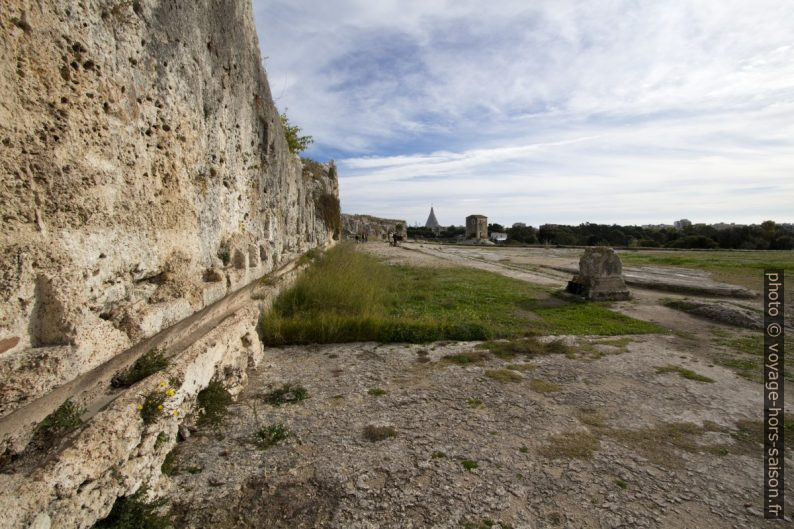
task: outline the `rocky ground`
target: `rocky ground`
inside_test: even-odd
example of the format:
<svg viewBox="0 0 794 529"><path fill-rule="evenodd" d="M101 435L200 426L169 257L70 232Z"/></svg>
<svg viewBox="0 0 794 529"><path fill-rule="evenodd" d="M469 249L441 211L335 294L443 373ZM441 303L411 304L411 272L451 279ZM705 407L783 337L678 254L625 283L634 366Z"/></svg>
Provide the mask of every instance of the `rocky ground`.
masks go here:
<svg viewBox="0 0 794 529"><path fill-rule="evenodd" d="M346 528L413 527L530 528L553 527L638 527L713 528L766 526L761 512L762 472L761 447L754 441L762 411L761 386L711 361L718 336L741 331L712 324L657 304L658 294L638 290L634 300L616 305L619 310L666 325L671 334L621 337L563 337L574 353L512 358L493 355L471 343L438 343L426 345L381 345L370 343L267 349L266 359L217 429L196 428L177 448L172 476L166 486L178 527L335 527ZM307 399L273 406L267 394L289 383L306 389ZM417 252L366 245L379 255L409 262ZM429 265L443 257L424 255L414 262ZM258 432L270 434L271 447ZM461 364L460 353L472 362Z"/></svg>

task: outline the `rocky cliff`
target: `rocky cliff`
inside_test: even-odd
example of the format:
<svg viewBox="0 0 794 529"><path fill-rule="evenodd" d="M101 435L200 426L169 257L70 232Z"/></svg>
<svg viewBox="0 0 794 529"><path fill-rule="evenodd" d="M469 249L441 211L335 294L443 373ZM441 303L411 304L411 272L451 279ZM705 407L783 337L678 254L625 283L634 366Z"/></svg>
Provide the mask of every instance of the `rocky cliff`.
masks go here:
<svg viewBox="0 0 794 529"><path fill-rule="evenodd" d="M332 210L338 207L336 172L324 165L305 171L299 158L289 152L263 68L249 0L197 0L183 3L165 0L9 0L0 9L0 223L0 454L16 457L26 445L37 423L67 396L87 405L103 391L95 389L106 374L129 363L168 329L202 311L221 306L230 295L260 277L284 266L312 247L330 244L339 227ZM223 353L186 387L185 402L224 365ZM121 491L112 490L84 517L63 518L79 526L109 508L106 500ZM190 345L189 333L183 332L166 344ZM243 342L244 356L262 347ZM141 479L139 475L122 487L130 490ZM57 496L62 500L72 489L62 487ZM30 521L26 511L18 519ZM43 500L35 508L47 509Z"/></svg>
<svg viewBox="0 0 794 529"><path fill-rule="evenodd" d="M385 240L390 234L395 232L404 237L407 236L407 223L403 220L378 218L370 215L350 214L342 214L342 224L345 237L352 238L356 236L366 235L371 240Z"/></svg>

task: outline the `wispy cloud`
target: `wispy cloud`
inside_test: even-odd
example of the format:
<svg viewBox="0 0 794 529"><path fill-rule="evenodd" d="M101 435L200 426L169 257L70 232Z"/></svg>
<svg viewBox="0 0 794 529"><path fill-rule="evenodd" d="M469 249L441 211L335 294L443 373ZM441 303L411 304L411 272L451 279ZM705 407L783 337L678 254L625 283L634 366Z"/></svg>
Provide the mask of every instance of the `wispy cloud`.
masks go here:
<svg viewBox="0 0 794 529"><path fill-rule="evenodd" d="M794 3L774 1L681 0L592 2L583 0L515 1L392 1L288 2L284 0L253 0L258 28L274 99L317 142L308 155L336 159L340 167L343 209L423 222L432 201L442 223L462 223L464 216L476 210L502 222L668 222L684 216L697 221L794 221L794 20Z"/></svg>

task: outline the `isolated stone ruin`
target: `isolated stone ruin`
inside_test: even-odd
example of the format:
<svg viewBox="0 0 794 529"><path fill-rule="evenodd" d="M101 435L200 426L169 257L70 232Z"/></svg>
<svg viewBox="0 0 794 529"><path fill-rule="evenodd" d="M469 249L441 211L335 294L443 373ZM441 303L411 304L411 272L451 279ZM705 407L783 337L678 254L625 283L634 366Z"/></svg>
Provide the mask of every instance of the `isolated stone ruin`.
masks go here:
<svg viewBox="0 0 794 529"><path fill-rule="evenodd" d="M487 217L483 215L469 215L466 219L466 239L484 240L488 240L488 224Z"/></svg>
<svg viewBox="0 0 794 529"><path fill-rule="evenodd" d="M566 290L571 293L581 295L589 300L626 300L630 298L630 293L624 281L622 273L622 264L619 257L612 248L602 247L586 248L579 262L579 272L568 283Z"/></svg>

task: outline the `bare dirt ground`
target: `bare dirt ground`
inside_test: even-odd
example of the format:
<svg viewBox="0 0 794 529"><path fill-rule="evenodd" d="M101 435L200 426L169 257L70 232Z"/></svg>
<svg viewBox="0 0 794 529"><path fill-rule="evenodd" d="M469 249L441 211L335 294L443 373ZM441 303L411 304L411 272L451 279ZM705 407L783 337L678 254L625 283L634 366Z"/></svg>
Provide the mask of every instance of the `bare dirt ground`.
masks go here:
<svg viewBox="0 0 794 529"><path fill-rule="evenodd" d="M179 527L487 528L604 527L735 528L767 526L762 515L762 449L749 430L762 416L762 387L713 362L723 336L741 336L743 331L710 323L657 304L662 293L634 289L634 300L615 304L618 311L671 328L670 334L621 337L564 337L577 354L506 358L488 355L464 366L449 360L448 355L478 351L474 342L413 345L367 343L269 349L267 358L230 410L220 430L198 429L178 446L177 471L167 486ZM362 248L395 262L432 266L464 264L497 271L499 261L489 257L473 260L459 254L432 254L368 243ZM273 407L262 396L287 382L302 385L308 392L307 400ZM256 442L259 428L280 424L288 430L288 438L267 448ZM687 379L675 372L657 372L664 365L686 368L714 382ZM549 260L574 262L577 256L551 254ZM563 278L541 273L544 285Z"/></svg>

